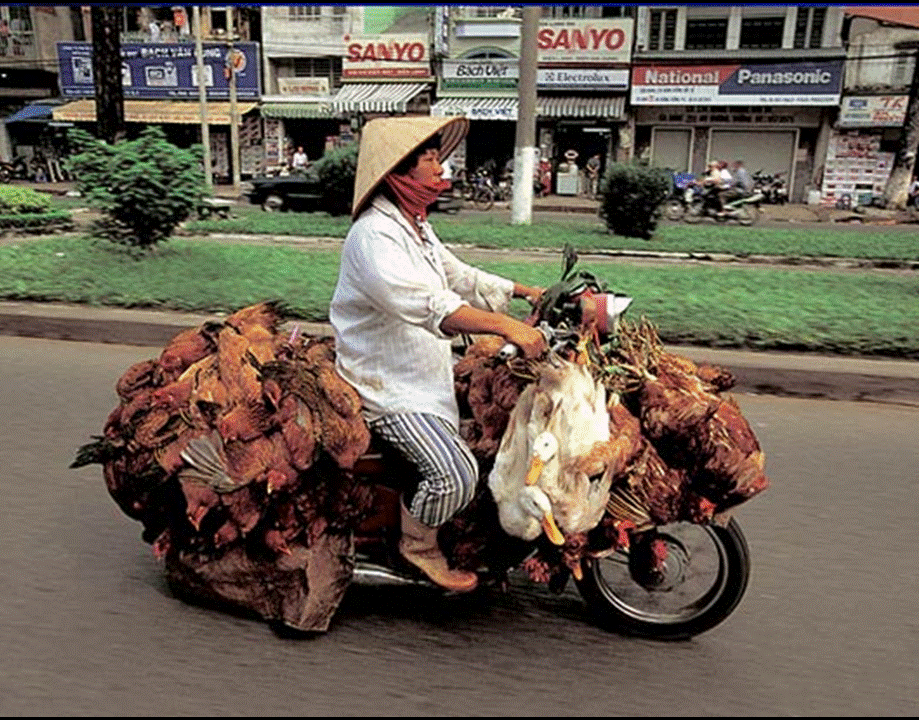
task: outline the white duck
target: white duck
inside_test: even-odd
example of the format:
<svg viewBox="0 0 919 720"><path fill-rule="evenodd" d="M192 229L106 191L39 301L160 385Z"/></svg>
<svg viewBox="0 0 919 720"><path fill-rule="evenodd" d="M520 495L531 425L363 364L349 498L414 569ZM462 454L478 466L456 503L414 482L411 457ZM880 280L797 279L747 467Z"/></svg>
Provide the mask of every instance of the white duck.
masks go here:
<svg viewBox="0 0 919 720"><path fill-rule="evenodd" d="M508 534L526 540L533 540L544 530L552 542L562 545L565 539L555 523L550 500L538 484L543 473L548 469L549 473L557 473L558 441L549 433L542 433L531 439L531 428L520 422L514 422L514 414L524 418L532 407L533 391L528 387L521 395L511 417L511 421L502 439L494 465L489 475L488 484L498 508L500 524Z"/></svg>
<svg viewBox="0 0 919 720"><path fill-rule="evenodd" d="M595 381L586 367L562 360L541 367L539 380L524 390L512 412L489 478L489 485L498 507L502 526L509 534L526 539L536 538L543 527L552 541L562 545L564 533L584 532L597 525L605 509L611 480L605 461L610 438L604 386Z"/></svg>

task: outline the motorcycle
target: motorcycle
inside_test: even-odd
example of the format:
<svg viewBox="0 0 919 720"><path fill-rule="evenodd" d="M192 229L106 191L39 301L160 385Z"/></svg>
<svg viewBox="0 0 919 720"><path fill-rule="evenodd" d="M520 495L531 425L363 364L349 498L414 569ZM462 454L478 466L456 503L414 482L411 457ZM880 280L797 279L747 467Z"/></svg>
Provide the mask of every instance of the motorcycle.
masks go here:
<svg viewBox="0 0 919 720"><path fill-rule="evenodd" d="M664 202L663 214L666 219L673 221L681 221L689 207L701 191L700 187L695 184L695 175L688 173L674 173L673 178L673 184L670 195Z"/></svg>
<svg viewBox="0 0 919 720"><path fill-rule="evenodd" d="M711 188L702 188L700 192L693 188L687 188L686 209L682 219L687 223L694 224L701 222L704 218L710 218L718 222L736 221L741 225L749 226L757 222L760 216L760 205L764 200L763 194L755 190L750 195L742 195L725 203L722 209L717 189Z"/></svg>
<svg viewBox="0 0 919 720"><path fill-rule="evenodd" d="M10 161L0 161L0 181L5 182L15 179L30 179L31 175L26 159L21 156L17 156Z"/></svg>
<svg viewBox="0 0 919 720"><path fill-rule="evenodd" d="M783 177L784 173L769 174L760 169L751 176L754 184L754 192L760 192L763 196L763 202L770 204L785 204L788 200L788 193Z"/></svg>
<svg viewBox="0 0 919 720"><path fill-rule="evenodd" d="M750 578L750 552L733 510L768 485L758 444L736 406L702 387L729 387L688 361L666 354L651 325L620 325L632 299L611 291L589 272L575 271L576 253L566 246L562 279L544 292L527 322L541 329L551 350L541 361L520 358L515 347L491 336L459 344L454 368L461 421L482 476L472 501L438 530L439 547L452 566L477 573L480 589L504 587L515 569L559 594L573 581L597 625L611 631L659 640L687 639L718 626L740 605ZM169 586L176 597L193 603L255 612L283 636L323 633L350 583L436 586L400 555L400 495L415 488L416 470L367 431L356 394L334 371L334 345L326 339L280 333L275 305L264 302L178 335L158 358L133 365L117 382L120 403L95 441L80 448L71 468L99 462L110 494L126 514L144 524L144 538L165 563ZM703 436L669 436L678 430L659 419L674 416L667 381L695 384L689 408L706 429ZM659 451L641 428L642 392L657 398ZM537 397L553 377L581 379ZM227 401L231 387L247 395L245 405ZM563 425L546 425L530 444L530 432L558 418ZM489 402L503 393L507 406Z"/></svg>

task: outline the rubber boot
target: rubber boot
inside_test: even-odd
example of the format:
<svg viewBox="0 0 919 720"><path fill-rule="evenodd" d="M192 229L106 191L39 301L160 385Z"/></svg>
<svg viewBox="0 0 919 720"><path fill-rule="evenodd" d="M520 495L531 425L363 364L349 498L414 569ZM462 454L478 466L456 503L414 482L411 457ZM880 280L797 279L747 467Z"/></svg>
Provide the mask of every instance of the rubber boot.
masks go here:
<svg viewBox="0 0 919 720"><path fill-rule="evenodd" d="M417 567L432 581L443 588L456 592L468 592L476 587L478 579L475 573L450 569L444 556L439 549L437 537L437 528L432 528L422 523L409 512L404 503L401 503L401 523L402 535L399 548L401 553L409 563Z"/></svg>

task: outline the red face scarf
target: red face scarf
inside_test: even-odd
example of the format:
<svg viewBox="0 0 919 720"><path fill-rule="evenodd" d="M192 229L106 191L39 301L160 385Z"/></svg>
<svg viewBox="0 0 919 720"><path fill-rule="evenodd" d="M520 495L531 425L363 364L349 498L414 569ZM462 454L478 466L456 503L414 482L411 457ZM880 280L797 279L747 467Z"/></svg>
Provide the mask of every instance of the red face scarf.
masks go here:
<svg viewBox="0 0 919 720"><path fill-rule="evenodd" d="M427 207L433 203L442 192L451 188L451 182L447 180L437 180L433 185L423 184L408 176L399 175L391 172L384 179L395 195L399 206L415 218L426 220Z"/></svg>

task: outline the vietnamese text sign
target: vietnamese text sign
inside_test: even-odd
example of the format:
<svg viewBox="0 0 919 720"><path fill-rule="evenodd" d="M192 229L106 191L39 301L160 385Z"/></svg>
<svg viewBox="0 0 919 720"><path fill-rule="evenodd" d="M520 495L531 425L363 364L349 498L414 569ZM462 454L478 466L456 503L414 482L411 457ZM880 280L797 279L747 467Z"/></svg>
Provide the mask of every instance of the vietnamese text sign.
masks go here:
<svg viewBox="0 0 919 720"><path fill-rule="evenodd" d="M686 65L680 66L658 65L632 67L631 103L640 105L838 105L842 81L842 60L823 62L806 62L778 64Z"/></svg>
<svg viewBox="0 0 919 720"><path fill-rule="evenodd" d="M129 98L195 98L199 96L195 45L190 43L126 43L121 45L123 95ZM95 93L92 58L92 42L63 42L58 45L59 80L62 97L93 97ZM258 48L257 43L239 42L233 45L232 57L238 98L243 99L258 99L260 95ZM227 44L205 43L203 49L206 94L209 99L229 99L228 67L231 55Z"/></svg>
<svg viewBox="0 0 919 720"><path fill-rule="evenodd" d="M844 127L902 127L905 121L908 99L907 95L886 95L882 96L853 96L845 97L840 107L839 126Z"/></svg>

